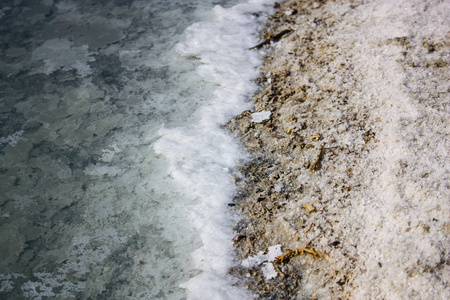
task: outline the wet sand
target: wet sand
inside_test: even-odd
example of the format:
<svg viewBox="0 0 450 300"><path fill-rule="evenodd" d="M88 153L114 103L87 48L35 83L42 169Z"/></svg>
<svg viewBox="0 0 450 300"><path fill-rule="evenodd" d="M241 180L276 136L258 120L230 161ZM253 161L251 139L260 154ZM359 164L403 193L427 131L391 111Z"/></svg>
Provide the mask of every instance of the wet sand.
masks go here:
<svg viewBox="0 0 450 300"><path fill-rule="evenodd" d="M238 257L246 263L229 271L254 292L257 299L450 299L449 282L450 278L449 241L450 228L449 157L449 61L450 39L449 4L434 1L287 1L276 5L277 11L270 17L259 46L267 52L258 82L260 89L253 99L255 110L243 112L227 124L228 129L239 138L252 156L234 175L239 191L231 205L242 218L235 226L236 235L233 241ZM277 260L263 256L275 245L282 245Z"/></svg>

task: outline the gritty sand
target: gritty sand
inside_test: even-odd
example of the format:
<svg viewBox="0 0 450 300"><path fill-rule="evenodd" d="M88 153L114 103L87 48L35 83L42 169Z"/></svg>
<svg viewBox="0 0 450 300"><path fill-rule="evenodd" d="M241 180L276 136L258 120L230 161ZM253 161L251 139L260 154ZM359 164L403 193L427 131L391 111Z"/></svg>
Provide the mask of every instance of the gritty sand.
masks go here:
<svg viewBox="0 0 450 300"><path fill-rule="evenodd" d="M287 1L275 4L277 10L271 17L261 37L264 42L259 46L266 54L258 82L260 89L254 98L254 110L246 111L228 123L229 130L239 137L252 156L235 174L239 191L232 205L242 218L235 226L236 235L233 241L239 258L246 263L229 271L253 291L256 299L450 299L450 261L449 257L450 213L449 171L450 165L449 102L450 5L448 1ZM281 244L281 252L290 254L275 262L268 251Z"/></svg>

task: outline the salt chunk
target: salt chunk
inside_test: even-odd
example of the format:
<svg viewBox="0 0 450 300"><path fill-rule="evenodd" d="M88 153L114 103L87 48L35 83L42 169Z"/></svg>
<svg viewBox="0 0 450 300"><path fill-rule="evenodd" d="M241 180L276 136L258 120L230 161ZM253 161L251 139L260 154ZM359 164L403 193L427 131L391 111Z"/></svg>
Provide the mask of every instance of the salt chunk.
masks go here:
<svg viewBox="0 0 450 300"><path fill-rule="evenodd" d="M282 250L281 249L281 245L279 244L277 245L275 245L268 248L268 252L266 258L267 256L268 261L273 262L276 258L277 257L283 254Z"/></svg>
<svg viewBox="0 0 450 300"><path fill-rule="evenodd" d="M284 187L284 185L282 184L277 184L274 186L274 190L279 193L280 192L281 192Z"/></svg>
<svg viewBox="0 0 450 300"><path fill-rule="evenodd" d="M265 120L270 119L271 113L270 111L260 111L262 112L257 112L252 114L252 122L259 123L260 123Z"/></svg>
<svg viewBox="0 0 450 300"><path fill-rule="evenodd" d="M276 258L277 257L283 254L281 250L281 245L280 244L276 245L275 245L268 248L268 253L264 255L264 252L260 251L257 255L251 256L241 262L244 267L251 267L262 264L262 263L267 262L273 262Z"/></svg>
<svg viewBox="0 0 450 300"><path fill-rule="evenodd" d="M290 10L289 10L285 12L285 15L289 16L292 15L292 11Z"/></svg>
<svg viewBox="0 0 450 300"><path fill-rule="evenodd" d="M271 279L275 278L279 275L276 271L272 262L279 256L283 254L281 250L281 245L280 244L269 247L266 255L261 250L257 255L249 257L242 261L242 265L247 268L263 264L262 265L261 269L266 280L267 279Z"/></svg>
<svg viewBox="0 0 450 300"><path fill-rule="evenodd" d="M256 265L260 265L265 259L265 255L263 251L260 251L257 255L251 256L244 260L243 260L241 264L245 267L250 268L248 267L252 267Z"/></svg>
<svg viewBox="0 0 450 300"><path fill-rule="evenodd" d="M262 268L263 276L268 280L275 278L279 275L278 274L275 269L273 264L269 262L268 263L264 263Z"/></svg>

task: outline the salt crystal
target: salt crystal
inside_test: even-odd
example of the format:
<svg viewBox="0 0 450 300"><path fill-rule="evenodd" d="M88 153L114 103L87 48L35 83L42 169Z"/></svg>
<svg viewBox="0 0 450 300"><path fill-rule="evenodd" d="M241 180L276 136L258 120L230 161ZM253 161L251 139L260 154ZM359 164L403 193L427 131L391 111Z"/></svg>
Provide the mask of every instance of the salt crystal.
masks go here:
<svg viewBox="0 0 450 300"><path fill-rule="evenodd" d="M275 191L279 193L280 192L281 192L284 187L284 185L282 184L276 184L274 188Z"/></svg>
<svg viewBox="0 0 450 300"><path fill-rule="evenodd" d="M265 120L270 119L271 113L270 111L260 111L262 112L257 112L252 114L252 122L259 123L260 123Z"/></svg>
<svg viewBox="0 0 450 300"><path fill-rule="evenodd" d="M271 263L264 263L262 269L263 275L267 280L275 278L279 275L278 274L275 269L273 264Z"/></svg>

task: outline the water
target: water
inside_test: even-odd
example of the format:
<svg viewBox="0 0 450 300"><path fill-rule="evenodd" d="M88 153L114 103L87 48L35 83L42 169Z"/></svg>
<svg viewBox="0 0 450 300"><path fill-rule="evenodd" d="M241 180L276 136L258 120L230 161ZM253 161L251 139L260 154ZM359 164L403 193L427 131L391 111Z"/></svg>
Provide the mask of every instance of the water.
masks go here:
<svg viewBox="0 0 450 300"><path fill-rule="evenodd" d="M259 1L233 6L243 1L62 1L43 1L1 1L0 11L0 298L5 299L186 299L246 297L246 292L225 275L233 260L230 243L232 219L226 205L234 191L230 173L245 155L235 140L221 130L219 125L249 106L248 99L255 88L249 81L257 75L258 54L247 50L256 40L257 21L263 19L269 8Z"/></svg>

